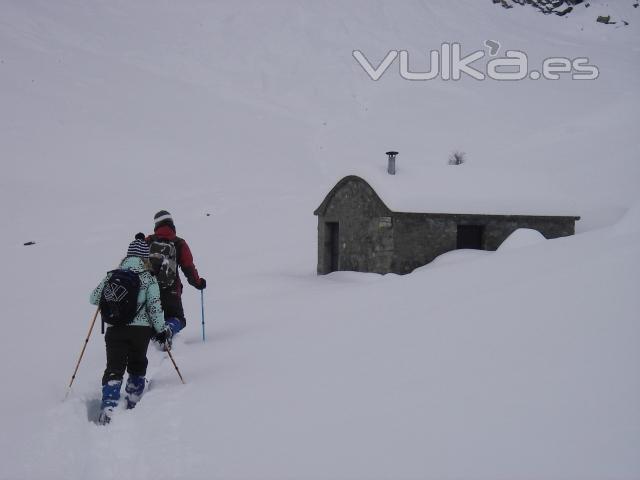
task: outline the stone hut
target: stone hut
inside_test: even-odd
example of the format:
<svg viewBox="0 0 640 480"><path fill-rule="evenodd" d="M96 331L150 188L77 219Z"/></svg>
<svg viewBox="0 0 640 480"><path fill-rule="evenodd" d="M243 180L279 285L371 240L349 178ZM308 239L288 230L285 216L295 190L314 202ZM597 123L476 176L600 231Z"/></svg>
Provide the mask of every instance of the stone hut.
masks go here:
<svg viewBox="0 0 640 480"><path fill-rule="evenodd" d="M337 183L314 213L318 218L318 274L326 274L335 271L349 271L406 274L430 262L443 253L458 249L496 250L511 233L520 228L535 229L549 239L575 234L575 223L580 217L570 216L506 215L502 214L422 213L391 211L369 183L360 177L351 175L344 178Z"/></svg>

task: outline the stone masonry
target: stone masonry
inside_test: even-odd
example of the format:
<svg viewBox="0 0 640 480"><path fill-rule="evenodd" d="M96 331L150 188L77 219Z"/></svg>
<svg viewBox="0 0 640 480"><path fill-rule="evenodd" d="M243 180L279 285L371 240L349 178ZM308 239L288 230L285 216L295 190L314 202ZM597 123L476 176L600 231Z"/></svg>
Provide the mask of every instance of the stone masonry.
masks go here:
<svg viewBox="0 0 640 480"><path fill-rule="evenodd" d="M438 256L459 247L459 230L469 226L477 232L477 245L470 247L494 251L515 230L521 228L535 229L549 239L575 234L575 222L580 217L570 216L495 215L392 212L366 181L356 175L341 179L314 213L318 218L318 274L325 274L337 270L406 274L430 262Z"/></svg>

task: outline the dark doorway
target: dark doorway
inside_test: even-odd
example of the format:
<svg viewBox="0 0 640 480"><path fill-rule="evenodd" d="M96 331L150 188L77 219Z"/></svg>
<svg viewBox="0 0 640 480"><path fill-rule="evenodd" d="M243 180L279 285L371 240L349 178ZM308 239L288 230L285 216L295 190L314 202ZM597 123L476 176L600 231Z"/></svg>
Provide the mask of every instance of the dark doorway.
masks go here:
<svg viewBox="0 0 640 480"><path fill-rule="evenodd" d="M325 224L326 228L326 240L325 245L327 258L326 258L328 269L328 273L339 270L339 223L335 222L328 222Z"/></svg>
<svg viewBox="0 0 640 480"><path fill-rule="evenodd" d="M457 232L457 249L483 249L484 226L476 225L458 225Z"/></svg>

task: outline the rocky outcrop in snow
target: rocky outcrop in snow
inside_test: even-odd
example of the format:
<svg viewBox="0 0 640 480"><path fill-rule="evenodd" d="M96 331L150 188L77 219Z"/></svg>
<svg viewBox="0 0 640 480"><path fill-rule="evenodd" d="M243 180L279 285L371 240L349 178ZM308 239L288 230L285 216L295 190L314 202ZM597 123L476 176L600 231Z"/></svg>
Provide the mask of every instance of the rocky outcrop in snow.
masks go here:
<svg viewBox="0 0 640 480"><path fill-rule="evenodd" d="M512 8L516 5L528 5L532 6L545 14L555 14L561 16L567 15L573 11L575 7L579 5L588 8L590 7L592 2L581 0L492 0L494 4L499 4L506 8ZM638 8L640 5L639 0L630 0L634 8ZM607 21L597 20L602 23L615 23L608 20ZM605 18L604 16L600 18Z"/></svg>

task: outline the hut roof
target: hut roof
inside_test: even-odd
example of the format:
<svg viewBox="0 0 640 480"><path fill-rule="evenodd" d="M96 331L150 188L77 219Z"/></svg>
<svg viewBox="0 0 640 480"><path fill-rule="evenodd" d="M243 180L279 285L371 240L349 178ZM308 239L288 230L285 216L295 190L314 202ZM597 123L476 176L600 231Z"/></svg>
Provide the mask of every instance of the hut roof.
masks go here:
<svg viewBox="0 0 640 480"><path fill-rule="evenodd" d="M395 175L388 175L384 169L371 168L357 174L346 175L331 190L315 213L322 214L333 194L347 180L357 178L370 185L385 205L394 212L458 214L506 215L557 216L580 218L570 212L577 207L572 198L563 192L560 183L546 172L484 169L467 165L417 168L404 168L400 164Z"/></svg>

